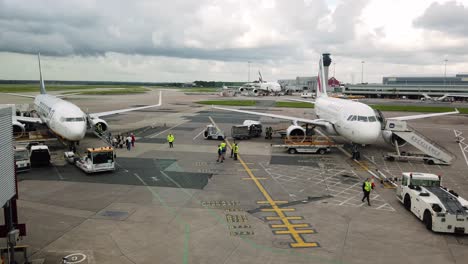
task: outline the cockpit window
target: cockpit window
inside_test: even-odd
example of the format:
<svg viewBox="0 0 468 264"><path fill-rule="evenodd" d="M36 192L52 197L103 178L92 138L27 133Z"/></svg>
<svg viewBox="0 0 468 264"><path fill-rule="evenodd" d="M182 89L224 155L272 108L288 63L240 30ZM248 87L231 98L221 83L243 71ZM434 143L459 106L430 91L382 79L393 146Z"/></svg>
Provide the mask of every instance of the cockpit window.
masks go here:
<svg viewBox="0 0 468 264"><path fill-rule="evenodd" d="M368 117L369 121L370 122L376 122L377 120L375 116L370 116Z"/></svg>
<svg viewBox="0 0 468 264"><path fill-rule="evenodd" d="M81 122L85 121L83 117L73 117L69 118L65 118L65 122Z"/></svg>
<svg viewBox="0 0 468 264"><path fill-rule="evenodd" d="M355 116L351 115L350 115L347 120L348 121L349 121Z"/></svg>
<svg viewBox="0 0 468 264"><path fill-rule="evenodd" d="M358 121L361 122L368 122L368 118L365 116L358 116Z"/></svg>
<svg viewBox="0 0 468 264"><path fill-rule="evenodd" d="M352 116L351 122L352 121L356 121L357 120L357 116Z"/></svg>

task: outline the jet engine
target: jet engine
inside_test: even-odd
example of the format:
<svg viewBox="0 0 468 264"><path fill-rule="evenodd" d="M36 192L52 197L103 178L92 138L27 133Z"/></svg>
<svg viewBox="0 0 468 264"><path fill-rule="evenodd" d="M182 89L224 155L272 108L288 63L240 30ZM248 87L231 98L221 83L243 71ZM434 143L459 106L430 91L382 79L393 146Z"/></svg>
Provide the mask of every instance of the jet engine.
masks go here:
<svg viewBox="0 0 468 264"><path fill-rule="evenodd" d="M25 125L17 121L13 121L13 130L14 136L15 138L19 138L25 134Z"/></svg>
<svg viewBox="0 0 468 264"><path fill-rule="evenodd" d="M292 125L287 128L286 133L287 139L292 141L295 142L303 142L305 139L306 135L306 131L303 127L296 125Z"/></svg>
<svg viewBox="0 0 468 264"><path fill-rule="evenodd" d="M239 92L244 92L245 88L244 87L240 87L239 90Z"/></svg>
<svg viewBox="0 0 468 264"><path fill-rule="evenodd" d="M395 142L398 146L399 147L404 146L407 142L403 139L398 136L391 131L387 130L382 130L382 136L385 142L392 145L393 146L395 146Z"/></svg>
<svg viewBox="0 0 468 264"><path fill-rule="evenodd" d="M90 120L91 126L91 127L93 130L94 131L99 132L97 133L107 131L109 126L108 125L106 121L102 119L98 118L94 118Z"/></svg>
<svg viewBox="0 0 468 264"><path fill-rule="evenodd" d="M254 89L253 92L256 96L258 94L258 90L256 89Z"/></svg>

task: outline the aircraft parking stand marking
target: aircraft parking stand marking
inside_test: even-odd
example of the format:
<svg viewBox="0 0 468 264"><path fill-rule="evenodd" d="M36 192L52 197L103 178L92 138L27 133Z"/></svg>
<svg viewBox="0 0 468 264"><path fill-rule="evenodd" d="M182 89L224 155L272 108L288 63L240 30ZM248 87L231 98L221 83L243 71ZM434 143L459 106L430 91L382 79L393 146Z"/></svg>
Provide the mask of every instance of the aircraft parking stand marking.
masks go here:
<svg viewBox="0 0 468 264"><path fill-rule="evenodd" d="M265 199L272 208L263 208L259 211L268 212L274 212L279 218L279 220L273 220L276 221L281 221L283 225L281 227L287 230L273 230L273 234L290 235L294 241L293 243L289 243L289 246L293 248L310 248L319 247L319 244L316 242L306 242L301 235L306 233L310 234L315 233L315 230L310 229L300 230L296 229L296 225L300 223L291 223L287 215L283 212L290 211L295 211L295 208L280 208L276 202L271 196L262 184L258 178L256 178L251 170L243 160L239 154L238 159L241 164L260 192L261 192ZM210 115L209 119L215 127L219 129L215 122ZM230 148L231 145L229 141L226 139L227 146Z"/></svg>

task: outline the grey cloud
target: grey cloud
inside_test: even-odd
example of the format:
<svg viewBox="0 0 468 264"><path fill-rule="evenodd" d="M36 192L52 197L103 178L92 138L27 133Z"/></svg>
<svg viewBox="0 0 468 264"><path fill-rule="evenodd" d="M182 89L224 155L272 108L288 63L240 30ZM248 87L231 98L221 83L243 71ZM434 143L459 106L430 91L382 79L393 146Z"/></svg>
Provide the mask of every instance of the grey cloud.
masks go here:
<svg viewBox="0 0 468 264"><path fill-rule="evenodd" d="M306 48L313 48L344 42L354 37L353 25L366 1L343 1L343 7L339 6L332 17L336 26L334 32L323 32L317 29L318 20L330 13L324 0L314 0L307 4L303 0L276 1L276 7L269 9L256 8L253 2L248 10L240 10L240 4L235 1L200 0L196 1L172 0L151 1L73 0L62 1L56 0L31 1L21 0L0 0L0 51L23 53L35 53L39 51L47 55L58 56L78 55L87 56L99 56L111 52L134 54L234 61L250 60L261 61L302 57ZM267 37L270 31L287 40L277 41L266 41L245 46L238 43L247 34L257 32ZM202 12L206 7L221 7L221 18L209 18L211 14ZM254 14L252 23L242 21L242 11L249 11ZM257 26L268 32L263 33Z"/></svg>
<svg viewBox="0 0 468 264"><path fill-rule="evenodd" d="M462 3L458 3L454 1L452 1L444 4L440 4L436 2L432 3L425 11L423 15L415 19L413 23L416 27L443 32L445 32L456 35L464 36L468 36L468 27L466 26L468 23L468 7L465 7Z"/></svg>

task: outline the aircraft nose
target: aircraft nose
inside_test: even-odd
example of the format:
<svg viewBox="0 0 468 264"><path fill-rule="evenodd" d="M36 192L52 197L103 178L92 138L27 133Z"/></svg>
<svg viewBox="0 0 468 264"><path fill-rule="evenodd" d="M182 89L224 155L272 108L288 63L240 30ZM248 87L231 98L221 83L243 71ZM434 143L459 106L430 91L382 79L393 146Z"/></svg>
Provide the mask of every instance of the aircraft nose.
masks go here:
<svg viewBox="0 0 468 264"><path fill-rule="evenodd" d="M78 122L80 123L76 123L69 127L69 140L76 141L82 140L84 138L86 131L86 123L84 122Z"/></svg>
<svg viewBox="0 0 468 264"><path fill-rule="evenodd" d="M373 124L369 124L366 128L361 131L360 136L361 142L359 142L357 143L364 144L371 144L375 143L380 136L380 126L378 125Z"/></svg>

